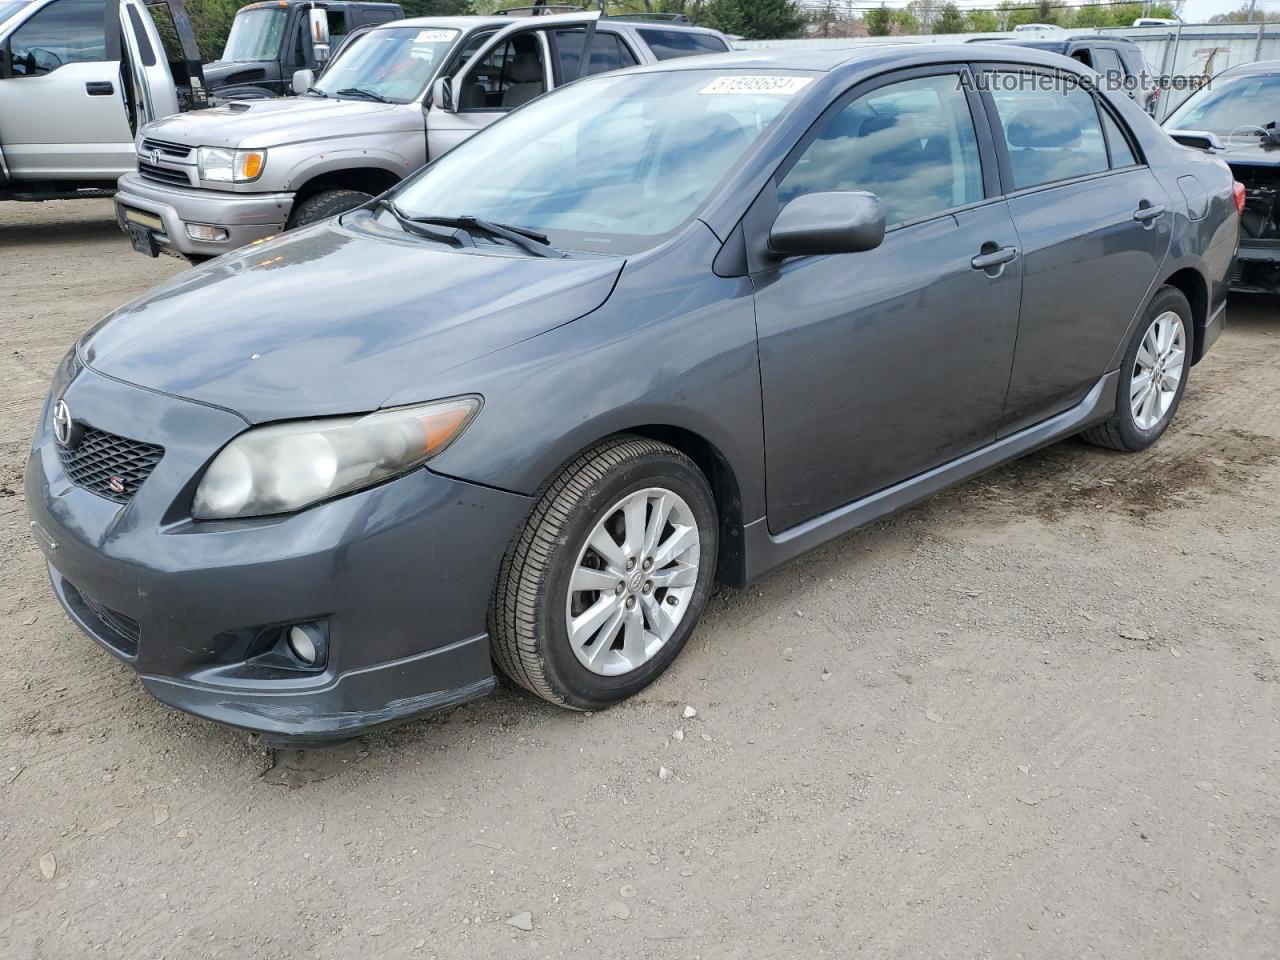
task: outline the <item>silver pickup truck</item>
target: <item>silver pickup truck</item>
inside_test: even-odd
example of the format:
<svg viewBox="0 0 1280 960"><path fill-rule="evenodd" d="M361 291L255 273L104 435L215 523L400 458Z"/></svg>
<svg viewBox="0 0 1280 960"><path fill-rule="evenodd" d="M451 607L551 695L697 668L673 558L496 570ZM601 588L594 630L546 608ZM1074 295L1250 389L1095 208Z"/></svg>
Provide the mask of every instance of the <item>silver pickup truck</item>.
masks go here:
<svg viewBox="0 0 1280 960"><path fill-rule="evenodd" d="M363 203L518 106L559 85L586 75L674 57L728 51L730 42L716 31L648 17L603 17L593 12L558 15L419 18L380 25L347 39L317 81L304 70L294 80L302 95L293 99L237 102L148 124L137 137L138 171L121 176L115 200L117 219L136 249L152 256L164 251L196 259L214 256L287 229L322 220Z"/></svg>

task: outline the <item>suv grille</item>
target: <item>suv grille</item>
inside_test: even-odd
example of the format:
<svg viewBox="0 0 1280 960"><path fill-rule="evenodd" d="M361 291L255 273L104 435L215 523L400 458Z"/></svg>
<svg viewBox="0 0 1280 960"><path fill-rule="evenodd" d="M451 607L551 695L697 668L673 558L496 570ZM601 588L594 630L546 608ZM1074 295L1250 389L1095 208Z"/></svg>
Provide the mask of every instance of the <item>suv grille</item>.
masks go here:
<svg viewBox="0 0 1280 960"><path fill-rule="evenodd" d="M163 448L122 437L86 426L81 442L73 450L58 444L57 449L63 468L73 483L96 494L119 503L128 503L153 470L163 455Z"/></svg>
<svg viewBox="0 0 1280 960"><path fill-rule="evenodd" d="M168 185L187 187L191 185L189 178L185 171L166 168L149 163L139 159L138 166L140 176L144 179Z"/></svg>
<svg viewBox="0 0 1280 960"><path fill-rule="evenodd" d="M167 158L179 160L188 158L192 151L191 147L159 140L146 138L141 141L140 151L146 153L158 153Z"/></svg>
<svg viewBox="0 0 1280 960"><path fill-rule="evenodd" d="M125 656L133 657L137 655L140 632L139 624L128 616L105 606L81 591L69 582L64 580L64 587L71 600L78 599L99 622L102 629L94 632L100 639Z"/></svg>

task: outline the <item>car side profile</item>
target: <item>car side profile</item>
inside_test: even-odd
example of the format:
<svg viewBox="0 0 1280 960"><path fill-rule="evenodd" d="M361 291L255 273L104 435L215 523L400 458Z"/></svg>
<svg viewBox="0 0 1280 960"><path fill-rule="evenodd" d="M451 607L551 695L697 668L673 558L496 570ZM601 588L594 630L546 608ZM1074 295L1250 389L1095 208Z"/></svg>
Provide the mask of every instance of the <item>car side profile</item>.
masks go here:
<svg viewBox="0 0 1280 960"><path fill-rule="evenodd" d="M573 82L484 130L372 203L187 271L104 319L78 342L56 372L27 463L26 502L58 599L89 636L138 671L147 690L169 705L287 743L325 742L481 696L496 685L494 666L535 695L572 709L602 709L641 690L670 666L693 631L715 580L744 585L809 549L1019 455L1075 433L1117 451L1152 445L1174 418L1191 371L1220 334L1238 221L1231 174L1220 160L1175 144L1128 98L1096 91L1086 68L1038 51L996 45L902 45L848 51L740 53L670 62Z"/></svg>

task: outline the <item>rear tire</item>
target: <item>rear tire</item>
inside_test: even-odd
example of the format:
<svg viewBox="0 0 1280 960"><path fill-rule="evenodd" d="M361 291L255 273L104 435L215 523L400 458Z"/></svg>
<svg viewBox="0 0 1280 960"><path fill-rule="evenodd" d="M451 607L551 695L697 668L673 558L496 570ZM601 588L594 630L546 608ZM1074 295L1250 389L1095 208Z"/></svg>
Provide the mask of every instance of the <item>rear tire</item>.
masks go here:
<svg viewBox="0 0 1280 960"><path fill-rule="evenodd" d="M353 209L371 199L372 195L358 191L345 189L326 190L309 197L294 207L285 229L293 229L321 221Z"/></svg>
<svg viewBox="0 0 1280 960"><path fill-rule="evenodd" d="M1153 298L1136 329L1121 364L1114 412L1106 421L1082 432L1081 438L1095 445L1124 452L1136 452L1148 448L1162 435L1174 418L1184 392L1191 365L1193 326L1191 309L1184 293L1166 285Z"/></svg>
<svg viewBox="0 0 1280 960"><path fill-rule="evenodd" d="M705 607L714 576L718 529L714 498L704 475L688 457L670 446L637 436L620 436L601 443L579 456L543 489L532 512L504 555L489 615L493 657L503 672L518 684L547 701L573 709L600 709L628 698L655 680L678 655Z"/></svg>

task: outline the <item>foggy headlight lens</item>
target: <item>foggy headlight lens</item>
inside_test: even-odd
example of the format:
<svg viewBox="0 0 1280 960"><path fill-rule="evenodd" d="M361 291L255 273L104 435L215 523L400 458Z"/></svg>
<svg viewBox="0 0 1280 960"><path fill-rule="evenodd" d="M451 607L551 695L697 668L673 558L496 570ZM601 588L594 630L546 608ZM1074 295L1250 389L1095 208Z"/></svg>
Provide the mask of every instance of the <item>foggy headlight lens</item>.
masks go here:
<svg viewBox="0 0 1280 960"><path fill-rule="evenodd" d="M197 488L191 513L195 519L223 519L287 513L365 487L413 469L440 452L463 431L480 407L479 398L465 397L423 405L393 409L359 417L333 418L277 424L252 429L238 436L214 458Z"/></svg>
<svg viewBox="0 0 1280 960"><path fill-rule="evenodd" d="M200 147L197 154L199 173L202 180L214 182L247 182L255 180L261 175L265 162L265 150L235 150L226 148Z"/></svg>

